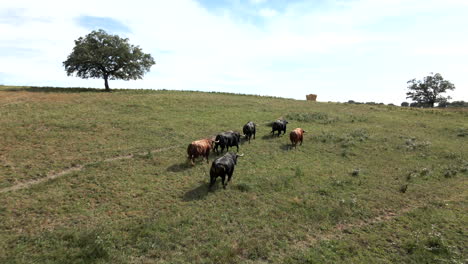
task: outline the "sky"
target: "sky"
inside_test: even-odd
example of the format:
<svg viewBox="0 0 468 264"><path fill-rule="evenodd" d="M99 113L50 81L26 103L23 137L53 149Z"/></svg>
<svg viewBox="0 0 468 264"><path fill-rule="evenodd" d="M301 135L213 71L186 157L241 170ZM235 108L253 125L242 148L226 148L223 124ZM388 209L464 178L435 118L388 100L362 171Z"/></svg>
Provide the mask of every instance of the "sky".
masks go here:
<svg viewBox="0 0 468 264"><path fill-rule="evenodd" d="M305 100L305 94L315 93L318 101L345 101L378 102L399 104L406 100L407 81L414 78L421 79L432 72L440 74L455 85L456 89L447 93L455 100L468 100L468 0L169 0L124 0L88 0L74 1L0 0L0 85L17 85L104 88L104 81L100 79L83 79L67 75L62 64L73 49L75 40L97 29L128 38L131 44L140 46L144 52L152 55L156 63L141 81L110 81L111 88L135 88L212 91L266 95Z"/></svg>

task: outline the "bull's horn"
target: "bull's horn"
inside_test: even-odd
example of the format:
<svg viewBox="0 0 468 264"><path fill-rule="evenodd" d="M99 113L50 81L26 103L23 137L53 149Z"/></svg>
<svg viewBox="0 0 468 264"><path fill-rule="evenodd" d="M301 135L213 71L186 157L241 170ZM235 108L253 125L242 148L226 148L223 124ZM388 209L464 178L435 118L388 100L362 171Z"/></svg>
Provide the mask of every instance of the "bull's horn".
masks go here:
<svg viewBox="0 0 468 264"><path fill-rule="evenodd" d="M239 155L240 154L236 155L239 157L243 157L244 155L244 153L243 153Z"/></svg>
<svg viewBox="0 0 468 264"><path fill-rule="evenodd" d="M221 141L219 140L215 141L213 142L215 143L219 143Z"/></svg>

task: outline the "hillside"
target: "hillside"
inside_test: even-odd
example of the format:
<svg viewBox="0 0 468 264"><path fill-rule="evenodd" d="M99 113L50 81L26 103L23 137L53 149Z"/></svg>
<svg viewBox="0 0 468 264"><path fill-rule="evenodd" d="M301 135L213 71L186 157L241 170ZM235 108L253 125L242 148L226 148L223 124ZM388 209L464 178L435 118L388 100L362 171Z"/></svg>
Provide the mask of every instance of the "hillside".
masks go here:
<svg viewBox="0 0 468 264"><path fill-rule="evenodd" d="M108 94L98 90L14 87L0 86L0 253L0 263L462 263L467 260L468 132L468 111L424 109L299 101L277 98L214 93L135 90L119 90ZM207 188L210 165L200 159L194 167L187 165L186 147L193 140L209 137L226 130L240 130L249 119L258 124L257 138L240 146L240 152L246 155L239 159L232 181L224 191L219 185L210 193ZM269 123L281 117L289 121L288 132L297 127L307 130L303 145L290 151L288 135L271 138Z"/></svg>

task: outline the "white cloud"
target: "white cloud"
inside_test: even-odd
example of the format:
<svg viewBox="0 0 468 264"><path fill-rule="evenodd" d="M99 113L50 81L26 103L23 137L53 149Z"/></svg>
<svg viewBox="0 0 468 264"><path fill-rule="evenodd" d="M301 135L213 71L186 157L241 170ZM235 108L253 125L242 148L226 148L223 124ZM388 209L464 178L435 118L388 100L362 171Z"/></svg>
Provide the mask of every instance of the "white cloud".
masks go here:
<svg viewBox="0 0 468 264"><path fill-rule="evenodd" d="M259 15L263 17L273 17L277 15L279 13L275 10L270 8L263 8L259 10Z"/></svg>
<svg viewBox="0 0 468 264"><path fill-rule="evenodd" d="M267 2L269 0L251 0L249 1L253 4L262 4Z"/></svg>
<svg viewBox="0 0 468 264"><path fill-rule="evenodd" d="M404 101L406 81L412 78L422 78L430 72L438 72L456 84L455 99L468 100L468 55L466 51L468 36L462 34L468 25L464 15L468 10L467 2L456 0L408 0L388 0L324 1L326 7L316 7L308 1L290 3L283 12L265 8L259 10L260 24L254 24L227 9L214 13L192 0L154 1L133 0L131 5L122 0L82 1L78 6L61 1L17 0L4 2L0 8L0 50L15 48L32 51L24 56L7 56L0 54L0 83L8 84L103 87L103 80L84 80L66 76L62 63L73 48L74 40L90 32L78 26L75 19L81 15L113 18L128 26L132 32L125 34L132 44L140 45L144 51L152 54L157 63L143 80L126 82L112 80L111 87L202 90L212 90L272 95L303 99L306 93L319 93L319 100L399 102ZM16 13L23 23L7 23L9 10L21 10ZM251 1L259 4L266 1Z"/></svg>

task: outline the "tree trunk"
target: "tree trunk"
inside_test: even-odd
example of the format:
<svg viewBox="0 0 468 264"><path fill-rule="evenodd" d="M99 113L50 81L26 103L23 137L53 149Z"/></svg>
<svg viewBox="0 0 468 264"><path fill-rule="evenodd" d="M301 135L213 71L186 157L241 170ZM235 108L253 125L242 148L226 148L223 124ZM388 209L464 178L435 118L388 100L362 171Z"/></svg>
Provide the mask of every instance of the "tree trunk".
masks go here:
<svg viewBox="0 0 468 264"><path fill-rule="evenodd" d="M106 92L110 92L110 90L108 82L108 77L106 76L104 77L105 83L105 90Z"/></svg>

